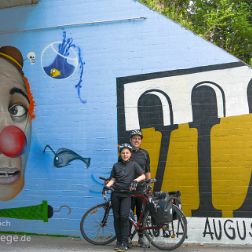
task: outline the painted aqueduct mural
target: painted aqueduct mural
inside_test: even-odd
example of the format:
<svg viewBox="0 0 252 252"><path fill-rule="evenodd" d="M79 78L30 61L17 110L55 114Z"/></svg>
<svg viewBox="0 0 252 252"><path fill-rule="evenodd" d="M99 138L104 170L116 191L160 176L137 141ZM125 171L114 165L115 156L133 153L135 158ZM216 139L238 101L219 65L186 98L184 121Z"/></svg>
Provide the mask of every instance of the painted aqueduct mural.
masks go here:
<svg viewBox="0 0 252 252"><path fill-rule="evenodd" d="M187 216L196 217L206 217L204 225L203 237L207 237L211 240L223 240L221 233L225 231L227 240L235 240L236 236L242 240L248 239L252 235L250 231L250 221L252 210L252 189L251 170L252 166L251 149L252 139L251 135L252 118L251 114L252 90L251 69L241 63L228 64L149 74L117 78L118 110L118 122L119 142L126 141L129 131L136 128L141 128L144 133L144 147L150 152L152 173L158 180L153 190L171 191L180 190L182 194L183 209ZM236 235L234 229L230 224L233 217L244 217L249 219L239 224L233 224L239 228ZM207 217L217 217L211 220ZM246 224L248 228L246 237Z"/></svg>

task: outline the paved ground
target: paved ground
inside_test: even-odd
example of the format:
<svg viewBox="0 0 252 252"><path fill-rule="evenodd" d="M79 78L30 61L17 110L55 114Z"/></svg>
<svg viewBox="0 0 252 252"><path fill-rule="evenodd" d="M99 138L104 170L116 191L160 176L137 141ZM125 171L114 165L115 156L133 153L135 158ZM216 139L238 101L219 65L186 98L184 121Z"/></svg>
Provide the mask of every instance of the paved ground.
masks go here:
<svg viewBox="0 0 252 252"><path fill-rule="evenodd" d="M44 252L50 251L51 252L64 252L77 251L81 252L85 251L90 252L109 252L113 251L113 244L104 246L96 246L92 245L81 239L77 238L65 237L37 236L21 235L17 236L11 235L0 235L0 251L22 251L29 252L33 251ZM217 245L206 245L188 244L184 244L179 248L173 251L178 252L228 252L232 251L237 252L247 252L252 251L252 246L241 246L227 245L223 246ZM134 247L128 251L131 252L155 252L160 250L152 247L148 249L144 249L139 247Z"/></svg>

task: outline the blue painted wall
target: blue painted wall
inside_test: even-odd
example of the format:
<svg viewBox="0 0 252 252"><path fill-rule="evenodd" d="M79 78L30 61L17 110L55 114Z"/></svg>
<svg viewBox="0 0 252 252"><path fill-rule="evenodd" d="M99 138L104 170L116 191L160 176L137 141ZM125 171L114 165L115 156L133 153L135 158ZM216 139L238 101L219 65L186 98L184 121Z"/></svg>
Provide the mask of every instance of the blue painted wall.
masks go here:
<svg viewBox="0 0 252 252"><path fill-rule="evenodd" d="M116 79L120 77L157 72L191 68L240 61L231 55L199 37L175 23L133 0L74 0L40 0L39 4L33 6L19 7L0 10L0 46L9 45L15 46L20 49L24 57L31 51L36 54L36 62L32 65L27 58L24 65L24 71L29 80L36 105L35 111L36 117L33 121L32 132L32 144L25 176L26 180L24 190L14 199L0 203L0 208L13 208L40 204L44 199L56 210L63 205L68 205L72 210L69 216L64 208L59 212L55 212L53 216L47 223L37 220L31 220L11 219L11 225L4 230L51 234L80 235L79 224L83 212L92 205L102 200L100 193L102 186L96 182L97 177L109 175L113 163L117 160L118 131L117 124L117 98ZM80 97L87 101L83 105L78 96L76 86L80 78L80 72L78 68L69 78L57 79L49 77L43 70L43 50L54 42L62 42L64 32L81 51L82 58L85 63L84 67L82 87L80 91ZM53 163L53 153L47 150L44 154L43 149L48 143L55 151L64 147L74 151L83 157L91 157L91 164L88 170L81 160L75 160L68 166L60 168L55 167ZM52 60L55 56L53 49L44 60Z"/></svg>

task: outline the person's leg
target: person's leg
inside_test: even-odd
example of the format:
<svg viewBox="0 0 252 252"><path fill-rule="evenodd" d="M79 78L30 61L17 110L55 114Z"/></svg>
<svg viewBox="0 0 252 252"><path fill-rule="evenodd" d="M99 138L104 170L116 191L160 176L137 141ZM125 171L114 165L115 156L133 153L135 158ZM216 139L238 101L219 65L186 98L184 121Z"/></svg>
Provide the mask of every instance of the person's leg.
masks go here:
<svg viewBox="0 0 252 252"><path fill-rule="evenodd" d="M132 197L131 200L131 209L134 214L134 210L136 205L136 198ZM133 223L129 222L129 238L131 238L130 235L131 237L132 228L132 224Z"/></svg>
<svg viewBox="0 0 252 252"><path fill-rule="evenodd" d="M121 234L122 242L126 247L128 243L129 227L129 216L131 205L131 198L129 197L123 197L122 199L121 197L120 215L120 220Z"/></svg>
<svg viewBox="0 0 252 252"><path fill-rule="evenodd" d="M139 220L141 214L142 208L142 199L140 198L136 198L136 210L137 220ZM139 230L138 235L139 235L139 239L138 242L141 247L149 247L148 241L145 239L144 238L142 230Z"/></svg>
<svg viewBox="0 0 252 252"><path fill-rule="evenodd" d="M142 199L140 198L135 198L135 202L136 210L137 220L139 220L142 208Z"/></svg>
<svg viewBox="0 0 252 252"><path fill-rule="evenodd" d="M128 244L128 248L132 248L133 246L132 241L133 237L131 237L131 236L133 232L132 228L132 224L129 220L129 233ZM134 214L136 206L136 202L137 198L133 197L131 197L131 209L133 213Z"/></svg>
<svg viewBox="0 0 252 252"><path fill-rule="evenodd" d="M142 207L142 199L140 198L135 198L136 212L138 222L139 221L141 213ZM138 233L139 237L143 237L142 231L140 229Z"/></svg>
<svg viewBox="0 0 252 252"><path fill-rule="evenodd" d="M121 234L120 219L120 197L117 196L116 193L112 193L111 198L112 207L114 219L114 227L117 241L117 245L121 244L122 242Z"/></svg>

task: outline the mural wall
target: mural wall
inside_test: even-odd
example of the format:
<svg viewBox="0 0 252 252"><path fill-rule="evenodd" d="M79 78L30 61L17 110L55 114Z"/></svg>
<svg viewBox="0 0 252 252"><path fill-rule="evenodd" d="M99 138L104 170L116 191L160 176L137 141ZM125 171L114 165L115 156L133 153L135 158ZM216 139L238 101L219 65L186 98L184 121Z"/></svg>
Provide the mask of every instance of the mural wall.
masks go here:
<svg viewBox="0 0 252 252"><path fill-rule="evenodd" d="M125 142L129 137L129 133L132 129L141 128L144 134L144 148L148 150L150 154L152 173L158 180L153 187L157 191L174 191L178 190L182 192L183 209L187 217L206 217L203 237L207 237L212 240L237 239L248 241L251 236L251 231L246 238L246 234L250 229L251 220L243 220L241 224L237 225L237 236L230 226L236 220L228 219L224 220L214 218L210 221L208 217L223 217L227 218L240 217L251 218L251 169L252 161L249 154L251 150L250 136L251 120L250 109L251 69L242 63L221 64L204 67L132 76L117 79L119 142ZM235 99L246 101L241 103L239 107L235 106ZM222 229L223 221L224 223L224 232ZM232 229L231 233L225 230ZM239 235L242 229L243 235Z"/></svg>
<svg viewBox="0 0 252 252"><path fill-rule="evenodd" d="M251 150L252 70L234 57L133 0L77 1L62 0L57 3L47 0L41 0L38 5L0 10L0 185L0 221L11 225L0 225L0 231L48 234L80 235L79 225L82 216L89 207L102 201L101 193L102 183L98 177L109 175L113 164L117 159L117 144L129 141L129 130L141 128L144 134L143 147L150 152L152 178L156 177L158 181L154 186L155 191L168 191L181 190L183 209L188 218L189 232L187 242L251 243L251 169L252 165ZM9 16L13 17L12 23L3 22ZM15 19L19 15L27 18Z"/></svg>

